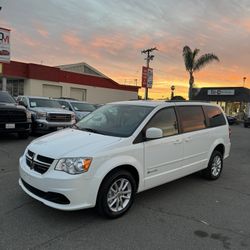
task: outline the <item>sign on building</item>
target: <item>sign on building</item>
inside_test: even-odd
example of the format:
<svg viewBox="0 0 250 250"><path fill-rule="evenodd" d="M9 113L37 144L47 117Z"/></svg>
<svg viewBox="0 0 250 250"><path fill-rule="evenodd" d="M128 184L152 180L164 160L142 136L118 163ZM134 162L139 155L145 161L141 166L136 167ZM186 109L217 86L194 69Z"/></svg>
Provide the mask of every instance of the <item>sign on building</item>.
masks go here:
<svg viewBox="0 0 250 250"><path fill-rule="evenodd" d="M210 95L235 95L235 90L233 89L211 89L209 90L208 90L207 94Z"/></svg>
<svg viewBox="0 0 250 250"><path fill-rule="evenodd" d="M10 62L10 31L9 29L1 28L0 29L0 62Z"/></svg>
<svg viewBox="0 0 250 250"><path fill-rule="evenodd" d="M153 80L153 69L148 67L143 66L142 69L142 87L147 88L145 87L149 88L152 88Z"/></svg>

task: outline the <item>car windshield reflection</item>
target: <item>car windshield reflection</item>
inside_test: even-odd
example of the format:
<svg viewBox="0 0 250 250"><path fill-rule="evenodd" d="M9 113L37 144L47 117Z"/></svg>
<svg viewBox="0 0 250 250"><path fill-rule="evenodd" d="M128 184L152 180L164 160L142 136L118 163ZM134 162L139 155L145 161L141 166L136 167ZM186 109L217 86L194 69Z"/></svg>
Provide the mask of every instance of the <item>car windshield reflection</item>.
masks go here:
<svg viewBox="0 0 250 250"><path fill-rule="evenodd" d="M112 136L123 137L128 137L133 134L136 129L150 112L154 108L146 106L140 106L120 104L119 105L113 104L107 104L92 112L92 113L85 117L79 122L75 125L81 130L86 130L90 132L103 134Z"/></svg>

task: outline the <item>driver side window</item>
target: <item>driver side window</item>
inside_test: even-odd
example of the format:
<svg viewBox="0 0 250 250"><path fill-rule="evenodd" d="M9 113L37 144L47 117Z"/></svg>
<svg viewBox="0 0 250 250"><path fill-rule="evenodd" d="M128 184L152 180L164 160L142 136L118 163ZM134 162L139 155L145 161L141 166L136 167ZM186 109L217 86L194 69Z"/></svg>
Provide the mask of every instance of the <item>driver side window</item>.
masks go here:
<svg viewBox="0 0 250 250"><path fill-rule="evenodd" d="M152 127L154 127L162 129L163 133L164 138L165 137L178 134L178 129L176 116L174 108L164 108L157 112L149 122L146 127L146 129Z"/></svg>

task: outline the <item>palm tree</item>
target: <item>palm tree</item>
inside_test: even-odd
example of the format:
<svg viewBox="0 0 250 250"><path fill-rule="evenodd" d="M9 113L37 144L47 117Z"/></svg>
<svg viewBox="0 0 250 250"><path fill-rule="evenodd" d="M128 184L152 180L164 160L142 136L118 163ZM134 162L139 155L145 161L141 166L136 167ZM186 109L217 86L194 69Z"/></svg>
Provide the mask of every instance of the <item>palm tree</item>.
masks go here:
<svg viewBox="0 0 250 250"><path fill-rule="evenodd" d="M193 52L188 46L185 46L183 49L183 56L186 69L189 73L190 78L189 79L189 100L192 100L192 91L194 83L194 72L196 72L200 70L208 64L214 60L219 61L219 58L215 55L211 53L208 53L203 55L198 58L197 57L198 54L200 50L195 48Z"/></svg>

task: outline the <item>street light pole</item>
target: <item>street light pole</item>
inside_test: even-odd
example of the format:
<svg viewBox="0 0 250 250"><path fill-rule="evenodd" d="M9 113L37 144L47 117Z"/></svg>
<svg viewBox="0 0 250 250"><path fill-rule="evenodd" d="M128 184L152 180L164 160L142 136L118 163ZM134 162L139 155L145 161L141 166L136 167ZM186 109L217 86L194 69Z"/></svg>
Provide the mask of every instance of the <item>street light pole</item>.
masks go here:
<svg viewBox="0 0 250 250"><path fill-rule="evenodd" d="M247 78L245 77L243 77L243 88L245 86L245 82Z"/></svg>
<svg viewBox="0 0 250 250"><path fill-rule="evenodd" d="M173 99L174 95L175 86L173 84L171 87L171 101Z"/></svg>

